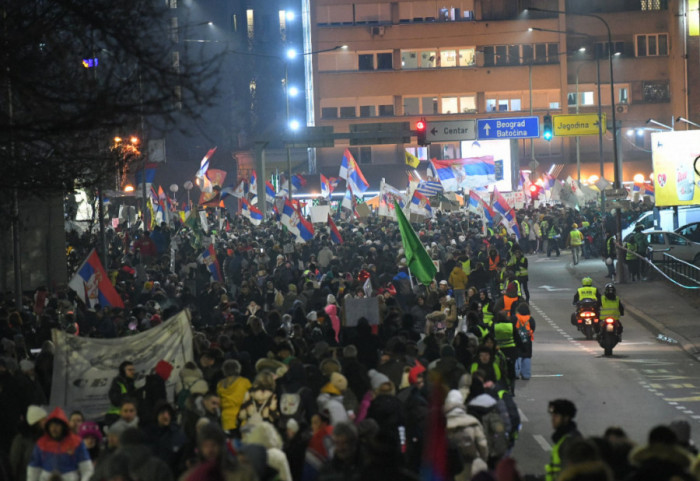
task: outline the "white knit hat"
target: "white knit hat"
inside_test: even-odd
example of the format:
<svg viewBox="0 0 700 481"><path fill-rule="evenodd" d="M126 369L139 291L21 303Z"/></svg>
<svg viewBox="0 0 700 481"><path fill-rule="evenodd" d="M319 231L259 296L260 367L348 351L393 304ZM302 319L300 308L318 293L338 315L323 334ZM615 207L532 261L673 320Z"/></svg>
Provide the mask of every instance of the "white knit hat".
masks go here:
<svg viewBox="0 0 700 481"><path fill-rule="evenodd" d="M47 411L41 407L36 405L29 405L27 411L26 418L27 424L31 426L35 424L41 420L47 417L48 415Z"/></svg>

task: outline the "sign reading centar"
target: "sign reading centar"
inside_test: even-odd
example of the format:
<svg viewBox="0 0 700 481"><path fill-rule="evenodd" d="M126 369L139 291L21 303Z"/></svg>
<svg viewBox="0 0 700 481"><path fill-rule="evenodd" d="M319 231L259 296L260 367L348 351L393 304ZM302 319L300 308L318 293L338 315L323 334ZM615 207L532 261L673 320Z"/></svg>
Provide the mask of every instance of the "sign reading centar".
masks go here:
<svg viewBox="0 0 700 481"><path fill-rule="evenodd" d="M573 115L553 115L553 132L554 136L575 136L598 135L600 127L602 129L602 133L606 133L606 116L602 113L602 122L599 122L598 114L575 114Z"/></svg>

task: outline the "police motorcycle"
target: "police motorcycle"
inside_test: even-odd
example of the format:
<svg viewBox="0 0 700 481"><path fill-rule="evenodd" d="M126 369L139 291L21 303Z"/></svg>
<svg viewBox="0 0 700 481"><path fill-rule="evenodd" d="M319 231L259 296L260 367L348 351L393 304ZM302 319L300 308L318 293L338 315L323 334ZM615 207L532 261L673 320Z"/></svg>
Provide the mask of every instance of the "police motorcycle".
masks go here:
<svg viewBox="0 0 700 481"><path fill-rule="evenodd" d="M600 331L597 337L600 347L604 349L604 356L612 356L613 348L621 341L622 327L620 320L619 299L616 298L614 285L610 283L605 286L605 294L601 299L601 312Z"/></svg>
<svg viewBox="0 0 700 481"><path fill-rule="evenodd" d="M576 326L578 330L584 334L587 340L592 340L595 334L599 332L600 327L599 324L600 318L597 299L581 299L576 304L576 311L572 316L572 323Z"/></svg>

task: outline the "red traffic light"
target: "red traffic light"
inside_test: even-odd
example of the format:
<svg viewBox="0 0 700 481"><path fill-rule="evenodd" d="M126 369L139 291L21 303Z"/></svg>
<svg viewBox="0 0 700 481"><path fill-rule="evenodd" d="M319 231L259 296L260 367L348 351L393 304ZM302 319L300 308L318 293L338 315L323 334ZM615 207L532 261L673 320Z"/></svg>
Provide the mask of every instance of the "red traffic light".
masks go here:
<svg viewBox="0 0 700 481"><path fill-rule="evenodd" d="M533 194L537 193L539 191L539 187L535 184L531 184L529 187L530 192Z"/></svg>
<svg viewBox="0 0 700 481"><path fill-rule="evenodd" d="M425 131L426 129L426 122L423 120L418 120L416 124L416 130L421 131Z"/></svg>

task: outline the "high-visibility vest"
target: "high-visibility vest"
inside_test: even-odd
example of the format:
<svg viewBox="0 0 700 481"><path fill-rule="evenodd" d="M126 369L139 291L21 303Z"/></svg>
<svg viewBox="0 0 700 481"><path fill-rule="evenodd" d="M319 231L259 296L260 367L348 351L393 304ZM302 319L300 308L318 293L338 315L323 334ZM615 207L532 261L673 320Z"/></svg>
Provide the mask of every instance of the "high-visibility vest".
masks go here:
<svg viewBox="0 0 700 481"><path fill-rule="evenodd" d="M466 275L469 276L471 273L471 263L470 259L467 259L466 261L462 263L462 268Z"/></svg>
<svg viewBox="0 0 700 481"><path fill-rule="evenodd" d="M612 300L609 299L605 296L601 296L601 305L600 316L602 320L608 317L612 317L616 320L620 320L620 301L618 297Z"/></svg>
<svg viewBox="0 0 700 481"><path fill-rule="evenodd" d="M494 325L494 329L495 339L497 344L501 349L506 348L515 347L516 345L513 333L513 325L509 322L499 322Z"/></svg>
<svg viewBox="0 0 700 481"><path fill-rule="evenodd" d="M119 406L114 406L112 405L107 412L107 414L120 414L121 407ZM127 388L126 385L118 382L116 383L119 385L121 394L125 394L127 392Z"/></svg>
<svg viewBox="0 0 700 481"><path fill-rule="evenodd" d="M496 381L500 380L502 375L501 372L500 368L497 361L493 360L491 362L493 369ZM479 365L477 362L473 362L470 368L470 373L473 374L479 369Z"/></svg>
<svg viewBox="0 0 700 481"><path fill-rule="evenodd" d="M489 328L479 325L477 326L478 330L479 328L480 336L482 339L486 337L490 332Z"/></svg>
<svg viewBox="0 0 700 481"><path fill-rule="evenodd" d="M493 313L488 311L488 308L490 304L489 302L482 307L483 321L483 323L489 326L492 325L493 321L494 315Z"/></svg>
<svg viewBox="0 0 700 481"><path fill-rule="evenodd" d="M634 253L637 251L637 247L635 243L633 242L628 242L624 244L627 250L625 254L625 260L632 260L636 259L636 257Z"/></svg>
<svg viewBox="0 0 700 481"><path fill-rule="evenodd" d="M520 297L510 297L506 295L505 294L503 298L504 302L504 309L503 309L506 313L510 314L512 306L518 299Z"/></svg>
<svg viewBox="0 0 700 481"><path fill-rule="evenodd" d="M498 269L498 265L500 262L500 257L498 254L493 260L490 256L488 257L489 261L489 271L497 271Z"/></svg>
<svg viewBox="0 0 700 481"><path fill-rule="evenodd" d="M551 452L551 458L550 463L545 466L545 481L555 481L558 477L562 469L561 460L560 448L564 441L568 436L568 434L564 434L553 446Z"/></svg>
<svg viewBox="0 0 700 481"><path fill-rule="evenodd" d="M592 286L583 286L578 288L577 293L578 291L579 300L588 299L597 299L597 288Z"/></svg>
<svg viewBox="0 0 700 481"><path fill-rule="evenodd" d="M573 246L579 246L583 244L583 236L582 234L579 230L575 229L570 232L570 245Z"/></svg>
<svg viewBox="0 0 700 481"><path fill-rule="evenodd" d="M530 315L525 315L516 313L517 320L515 325L517 330L520 330L523 326L529 333L529 340L532 341L534 340L534 333L532 329L529 321L531 317Z"/></svg>
<svg viewBox="0 0 700 481"><path fill-rule="evenodd" d="M524 238L525 237L529 236L530 228L529 223L527 222L522 222L521 226L523 234Z"/></svg>
<svg viewBox="0 0 700 481"><path fill-rule="evenodd" d="M516 274L517 277L524 277L528 276L528 269L524 262L525 258L526 257L523 257L518 260L517 259L516 265L517 269Z"/></svg>

